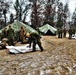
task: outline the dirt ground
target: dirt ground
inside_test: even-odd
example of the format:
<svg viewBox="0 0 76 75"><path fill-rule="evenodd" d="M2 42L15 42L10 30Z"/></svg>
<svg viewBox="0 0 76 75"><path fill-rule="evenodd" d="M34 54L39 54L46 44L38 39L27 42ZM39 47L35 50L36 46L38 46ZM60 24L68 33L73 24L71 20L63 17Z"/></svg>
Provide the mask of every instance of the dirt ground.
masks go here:
<svg viewBox="0 0 76 75"><path fill-rule="evenodd" d="M63 38L63 39L58 38L55 36L42 36L41 40L43 48L44 48L44 51L42 52L39 51L26 53L24 54L9 54L7 49L0 50L0 75L76 75L76 39L71 39L71 40L67 38ZM18 44L16 45L20 45L22 44Z"/></svg>

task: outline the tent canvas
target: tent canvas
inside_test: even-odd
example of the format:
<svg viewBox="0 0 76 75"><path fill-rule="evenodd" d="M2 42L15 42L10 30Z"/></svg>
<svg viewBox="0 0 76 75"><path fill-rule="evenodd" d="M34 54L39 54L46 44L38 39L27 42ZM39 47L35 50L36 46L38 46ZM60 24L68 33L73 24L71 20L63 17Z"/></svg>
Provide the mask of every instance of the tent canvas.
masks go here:
<svg viewBox="0 0 76 75"><path fill-rule="evenodd" d="M24 45L26 46L6 46L7 50L8 48L9 53L14 53L15 54L22 53L31 52L32 51L32 47L33 47L32 45L29 49L29 44ZM36 50L40 50L39 46L36 44Z"/></svg>
<svg viewBox="0 0 76 75"><path fill-rule="evenodd" d="M39 28L39 31L42 33L46 35L56 35L56 33L57 29L48 24L45 24L45 25Z"/></svg>
<svg viewBox="0 0 76 75"><path fill-rule="evenodd" d="M33 32L37 33L37 31L33 28L28 25L25 24L19 21L17 21L15 22L11 24L10 24L12 28L12 30L13 28L15 32L20 30L20 27L23 26L27 33L28 32ZM5 27L8 29L9 27L9 25ZM5 28L1 29L2 32L3 29Z"/></svg>

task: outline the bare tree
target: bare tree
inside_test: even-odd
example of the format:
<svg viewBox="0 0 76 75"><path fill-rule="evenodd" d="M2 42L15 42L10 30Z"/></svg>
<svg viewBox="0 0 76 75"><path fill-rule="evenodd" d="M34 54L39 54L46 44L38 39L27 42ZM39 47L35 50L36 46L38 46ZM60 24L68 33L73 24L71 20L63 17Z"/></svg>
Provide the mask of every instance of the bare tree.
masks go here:
<svg viewBox="0 0 76 75"><path fill-rule="evenodd" d="M76 29L76 7L75 9L72 16L72 23L73 27L75 27Z"/></svg>
<svg viewBox="0 0 76 75"><path fill-rule="evenodd" d="M56 9L59 2L59 0L46 0L45 6L45 10L44 15L45 15L44 24L48 23L49 24L53 26L54 26L54 21L56 13Z"/></svg>
<svg viewBox="0 0 76 75"><path fill-rule="evenodd" d="M67 22L69 15L70 17L69 12L68 3L66 3L64 7L63 16L63 21L64 19L63 23L64 21L63 25L64 23L64 29L66 26Z"/></svg>
<svg viewBox="0 0 76 75"><path fill-rule="evenodd" d="M26 18L28 15L28 14L31 4L27 4L24 11L23 10L24 16L22 21L25 23Z"/></svg>
<svg viewBox="0 0 76 75"><path fill-rule="evenodd" d="M1 17L0 18L1 18L3 14L4 18L4 26L2 27L6 26L6 19L7 17L6 16L7 12L9 9L10 2L5 0L0 0L0 9L1 15L0 13ZM3 22L3 21L2 20L2 22Z"/></svg>
<svg viewBox="0 0 76 75"><path fill-rule="evenodd" d="M62 27L63 25L63 18L64 14L63 9L63 3L61 1L58 6L57 19L57 27Z"/></svg>
<svg viewBox="0 0 76 75"><path fill-rule="evenodd" d="M16 19L20 21L25 21L25 19L29 9L30 9L29 6L30 8L30 3L27 3L27 0L16 0L14 7L16 12Z"/></svg>
<svg viewBox="0 0 76 75"><path fill-rule="evenodd" d="M31 17L31 21L32 27L36 29L38 27L42 24L44 15L43 16L44 5L43 4L44 0L33 0L32 2L32 6L31 11L32 9Z"/></svg>

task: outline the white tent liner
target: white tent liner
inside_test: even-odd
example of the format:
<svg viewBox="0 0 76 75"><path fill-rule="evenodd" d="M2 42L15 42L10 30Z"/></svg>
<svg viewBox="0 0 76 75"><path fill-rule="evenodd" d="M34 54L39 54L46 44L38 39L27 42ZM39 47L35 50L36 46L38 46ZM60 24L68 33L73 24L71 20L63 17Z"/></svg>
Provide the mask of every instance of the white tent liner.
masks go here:
<svg viewBox="0 0 76 75"><path fill-rule="evenodd" d="M29 49L29 44L28 44L24 46L6 46L6 47L9 51L11 53L16 53L14 54L18 53L22 53L31 52L32 50L32 45ZM36 50L40 50L39 46L37 44L36 46Z"/></svg>

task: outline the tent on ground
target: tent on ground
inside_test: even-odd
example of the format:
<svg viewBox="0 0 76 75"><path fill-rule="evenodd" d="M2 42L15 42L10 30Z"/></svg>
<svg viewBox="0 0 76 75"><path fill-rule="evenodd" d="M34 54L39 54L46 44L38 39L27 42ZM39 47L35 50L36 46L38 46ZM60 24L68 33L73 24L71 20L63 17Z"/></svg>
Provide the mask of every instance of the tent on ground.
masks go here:
<svg viewBox="0 0 76 75"><path fill-rule="evenodd" d="M48 24L46 24L41 27L39 29L40 32L45 35L56 35L56 33L57 29Z"/></svg>
<svg viewBox="0 0 76 75"><path fill-rule="evenodd" d="M10 24L12 28L12 30L13 28L15 32L19 31L21 26L23 26L27 33L28 32L33 32L38 33L36 30L28 25L25 24L19 21L17 21L15 22L11 24ZM8 29L9 27L9 25L5 27ZM1 32L4 28L0 30Z"/></svg>
<svg viewBox="0 0 76 75"><path fill-rule="evenodd" d="M21 27L22 26L23 26L26 32L29 33L37 33L38 35L38 32L33 28L28 25L25 24L19 21L15 21L17 22L13 22L12 24L7 25L9 26L4 27L7 28L7 31L10 25L12 29L14 29L15 34L15 38L18 42L19 38L19 31ZM2 34L2 31L4 28L2 29L0 31Z"/></svg>

